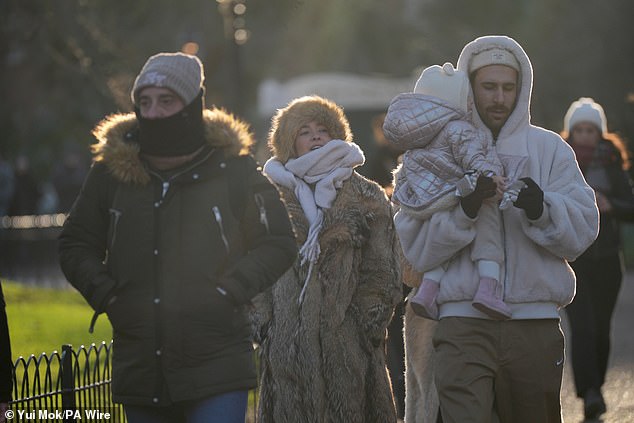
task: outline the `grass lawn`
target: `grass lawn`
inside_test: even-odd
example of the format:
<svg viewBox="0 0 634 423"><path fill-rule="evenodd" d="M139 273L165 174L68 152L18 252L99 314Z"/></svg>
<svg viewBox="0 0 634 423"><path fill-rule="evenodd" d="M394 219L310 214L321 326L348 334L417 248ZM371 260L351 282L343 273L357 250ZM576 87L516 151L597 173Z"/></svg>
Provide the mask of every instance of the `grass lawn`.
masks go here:
<svg viewBox="0 0 634 423"><path fill-rule="evenodd" d="M5 298L11 340L12 354L14 362L20 356L27 357L32 354L38 356L44 352L48 354L54 351L60 351L63 344L70 344L76 347L93 343L99 344L103 341L109 342L112 337L112 330L110 324L105 315L99 317L93 334L88 333L89 324L93 313L90 307L76 290L70 289L56 289L35 287L13 282L2 280L2 286Z"/></svg>
<svg viewBox="0 0 634 423"><path fill-rule="evenodd" d="M78 292L72 289L39 288L5 280L2 280L2 287L7 305L7 312L11 342L13 361L22 355L25 359L32 355L38 357L44 352L49 356L54 351L58 351L61 355L62 344L70 344L77 348L82 345L109 343L112 337L112 330L106 315L101 315L98 320L93 334L88 333L88 329L93 312ZM253 421L255 395L251 390L249 397L249 405L247 421ZM21 380L20 373L17 378ZM58 374L54 370L53 375Z"/></svg>

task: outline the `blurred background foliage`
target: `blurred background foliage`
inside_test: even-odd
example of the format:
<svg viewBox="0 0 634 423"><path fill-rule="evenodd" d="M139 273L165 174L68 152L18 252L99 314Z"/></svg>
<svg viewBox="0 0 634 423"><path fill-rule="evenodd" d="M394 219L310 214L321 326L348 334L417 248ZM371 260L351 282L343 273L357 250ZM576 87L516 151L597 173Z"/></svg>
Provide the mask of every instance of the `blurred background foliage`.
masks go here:
<svg viewBox="0 0 634 423"><path fill-rule="evenodd" d="M611 131L617 131L631 140L634 134L634 2L630 0L194 0L0 0L0 151L8 160L22 153L28 156L39 181L47 178L52 166L68 145L77 145L87 154L93 140L89 132L104 115L119 111L131 111L129 92L134 78L147 57L158 52L184 50L196 53L206 65L207 105L220 105L254 123L261 121L256 136L263 140L268 123L256 110L258 83L267 78L283 80L311 72L340 71L392 77L410 77L423 66L450 61L455 64L463 45L481 34L505 34L513 37L526 49L535 69L532 122L559 132L569 103L581 96L590 96L605 106Z"/></svg>

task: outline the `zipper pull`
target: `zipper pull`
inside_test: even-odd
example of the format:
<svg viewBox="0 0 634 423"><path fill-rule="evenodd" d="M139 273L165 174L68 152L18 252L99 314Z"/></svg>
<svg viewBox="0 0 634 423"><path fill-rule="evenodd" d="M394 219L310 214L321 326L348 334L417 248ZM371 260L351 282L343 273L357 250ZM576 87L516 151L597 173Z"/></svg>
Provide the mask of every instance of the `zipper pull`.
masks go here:
<svg viewBox="0 0 634 423"><path fill-rule="evenodd" d="M221 237L226 249L227 253L229 253L229 243L226 237L222 221L222 217L219 209L217 206L213 206L212 209L215 219L218 224L220 232Z"/></svg>
<svg viewBox="0 0 634 423"><path fill-rule="evenodd" d="M114 208L110 208L109 211L112 217L112 237L109 244L109 250L113 248L116 240L116 238L118 231L118 224L119 220L123 213L119 210ZM108 260L108 256L106 256L105 262L109 261Z"/></svg>
<svg viewBox="0 0 634 423"><path fill-rule="evenodd" d="M267 234L270 234L269 225L267 215L266 213L265 202L261 194L257 193L254 196L257 205L259 210L259 215L260 223L265 226Z"/></svg>
<svg viewBox="0 0 634 423"><path fill-rule="evenodd" d="M163 188L162 191L161 198L165 198L165 196L168 190L170 185L169 181L165 181L164 183L163 181L162 188Z"/></svg>
<svg viewBox="0 0 634 423"><path fill-rule="evenodd" d="M91 319L90 324L88 331L91 334L93 334L95 325L100 313L99 313L95 311Z"/></svg>

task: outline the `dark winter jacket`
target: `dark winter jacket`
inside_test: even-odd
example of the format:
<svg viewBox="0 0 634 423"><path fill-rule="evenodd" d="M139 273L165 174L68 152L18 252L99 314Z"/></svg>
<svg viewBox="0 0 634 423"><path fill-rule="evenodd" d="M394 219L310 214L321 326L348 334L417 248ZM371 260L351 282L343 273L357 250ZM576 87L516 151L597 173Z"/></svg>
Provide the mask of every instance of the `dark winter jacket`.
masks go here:
<svg viewBox="0 0 634 423"><path fill-rule="evenodd" d="M618 254L621 248L620 229L620 220L634 221L634 197L632 183L627 173L622 167L622 160L620 154L610 141L601 140L596 148L592 161L587 167L583 167L582 171L587 182L592 188L606 196L612 207L612 211L605 213L601 211L600 216L599 234L595 242L576 260L593 259Z"/></svg>
<svg viewBox="0 0 634 423"><path fill-rule="evenodd" d="M154 171L139 158L135 134L137 122L133 114L112 116L100 124L94 132L100 142L94 149L95 161L60 236L60 257L62 268L70 283L78 289L97 313L105 311L113 327L114 345L113 370L113 397L117 403L146 405L166 405L176 401L193 400L229 391L254 387L256 382L253 360L253 349L245 310L251 298L275 282L294 261L297 249L287 213L277 191L260 172L252 158L244 154L251 137L245 125L221 110L206 110L204 114L206 146L192 161L166 175Z"/></svg>

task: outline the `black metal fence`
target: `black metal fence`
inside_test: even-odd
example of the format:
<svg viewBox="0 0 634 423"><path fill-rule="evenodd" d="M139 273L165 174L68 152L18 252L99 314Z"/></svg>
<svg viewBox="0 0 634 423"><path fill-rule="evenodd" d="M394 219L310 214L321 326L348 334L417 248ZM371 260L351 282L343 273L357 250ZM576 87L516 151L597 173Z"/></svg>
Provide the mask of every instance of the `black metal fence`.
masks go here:
<svg viewBox="0 0 634 423"><path fill-rule="evenodd" d="M109 343L103 342L99 345L94 344L75 349L70 345L63 345L61 353L56 351L49 355L44 353L37 357L33 355L27 358L21 357L14 363L14 377L13 400L10 404L13 422L74 422L79 420L93 422L110 422L114 423L125 422L125 417L122 406L111 402L111 363L113 342Z"/></svg>

